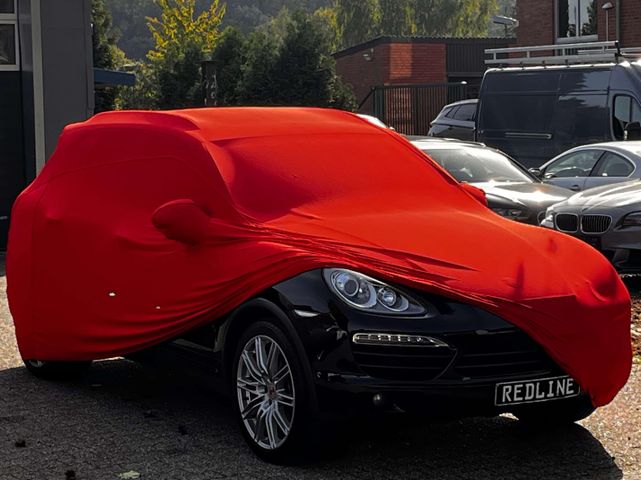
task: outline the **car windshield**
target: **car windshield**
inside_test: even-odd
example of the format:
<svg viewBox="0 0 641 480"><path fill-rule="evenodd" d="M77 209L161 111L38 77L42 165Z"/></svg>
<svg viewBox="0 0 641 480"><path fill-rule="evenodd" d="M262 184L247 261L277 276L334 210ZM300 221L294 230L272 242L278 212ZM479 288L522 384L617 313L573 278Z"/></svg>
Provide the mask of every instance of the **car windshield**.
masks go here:
<svg viewBox="0 0 641 480"><path fill-rule="evenodd" d="M448 148L438 147L421 147L422 150L443 167L454 177L459 181L464 181L469 183L496 182L522 182L533 183L534 179L518 167L506 156L494 150L486 148L461 145L454 145Z"/></svg>

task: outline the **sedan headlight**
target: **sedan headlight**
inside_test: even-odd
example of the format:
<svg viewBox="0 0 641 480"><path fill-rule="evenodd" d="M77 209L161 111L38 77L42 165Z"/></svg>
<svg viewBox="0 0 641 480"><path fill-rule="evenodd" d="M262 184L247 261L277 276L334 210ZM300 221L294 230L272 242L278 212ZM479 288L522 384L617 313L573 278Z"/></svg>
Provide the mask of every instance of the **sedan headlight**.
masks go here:
<svg viewBox="0 0 641 480"><path fill-rule="evenodd" d="M365 311L390 315L424 315L429 311L418 302L399 290L384 283L362 274L347 269L332 268L323 270L324 278L331 289L343 302L352 307Z"/></svg>
<svg viewBox="0 0 641 480"><path fill-rule="evenodd" d="M641 226L641 212L634 212L625 216L622 222L622 226L626 227L627 226Z"/></svg>
<svg viewBox="0 0 641 480"><path fill-rule="evenodd" d="M554 228L554 211L550 206L546 211L544 217L540 222L540 225L549 228Z"/></svg>

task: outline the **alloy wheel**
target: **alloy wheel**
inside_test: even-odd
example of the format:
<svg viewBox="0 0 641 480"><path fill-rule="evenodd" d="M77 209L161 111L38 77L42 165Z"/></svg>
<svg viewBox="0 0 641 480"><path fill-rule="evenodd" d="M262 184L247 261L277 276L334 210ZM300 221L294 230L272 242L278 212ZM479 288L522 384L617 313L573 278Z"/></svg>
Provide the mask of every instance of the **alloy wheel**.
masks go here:
<svg viewBox="0 0 641 480"><path fill-rule="evenodd" d="M249 339L243 348L238 362L236 382L239 409L244 426L255 443L262 448L269 450L276 450L286 441L291 431L295 412L295 389L291 368L283 351L275 340L265 335L258 335Z"/></svg>

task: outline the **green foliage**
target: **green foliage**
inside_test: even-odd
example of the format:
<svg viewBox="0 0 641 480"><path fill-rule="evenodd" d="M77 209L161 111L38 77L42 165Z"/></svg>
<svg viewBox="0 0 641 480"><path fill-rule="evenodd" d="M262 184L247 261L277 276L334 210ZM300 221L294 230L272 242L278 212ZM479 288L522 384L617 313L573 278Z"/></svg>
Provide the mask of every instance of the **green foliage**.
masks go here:
<svg viewBox="0 0 641 480"><path fill-rule="evenodd" d="M342 41L342 46L346 47L366 41L380 35L405 36L413 35L426 36L449 36L466 37L487 35L490 17L498 11L497 0L334 0L333 7L336 13L338 28Z"/></svg>
<svg viewBox="0 0 641 480"><path fill-rule="evenodd" d="M218 105L294 105L332 107L353 110L355 106L354 94L336 77L334 60L331 56L331 37L326 21L321 17L300 12L292 15L283 12L269 25L245 36L235 29L227 29L213 55L217 67L218 93Z"/></svg>
<svg viewBox="0 0 641 480"><path fill-rule="evenodd" d="M95 68L108 69L115 69L122 66L125 60L124 53L116 46L117 35L112 26L112 19L110 13L106 8L103 0L92 0L91 18L93 29L93 59ZM118 93L117 87L107 87L95 92L95 111L100 112L114 109L115 104L115 100Z"/></svg>
<svg viewBox="0 0 641 480"><path fill-rule="evenodd" d="M378 35L381 15L379 0L336 0L335 5L336 15L339 35L342 41L342 45L346 47L371 39Z"/></svg>
<svg viewBox="0 0 641 480"><path fill-rule="evenodd" d="M120 34L119 45L126 53L129 58L136 59L143 59L148 51L154 49L154 43L147 26L146 18L160 16L160 9L154 0L105 0L106 5L113 15L114 24ZM310 12L329 5L331 0L227 0L223 26L233 26L245 33L251 32L256 28L269 22L284 8L292 11L301 9ZM210 0L196 0L196 15L210 8Z"/></svg>
<svg viewBox="0 0 641 480"><path fill-rule="evenodd" d="M219 27L225 12L225 5L220 5L218 0L212 0L208 8L198 15L196 9L196 0L155 0L161 11L161 18L147 17L148 25L155 43L154 48L146 55L153 61L162 61L172 56L178 56L186 54L189 50L199 50L205 55L209 54L215 46L219 33Z"/></svg>
<svg viewBox="0 0 641 480"><path fill-rule="evenodd" d="M244 57L245 39L238 29L227 27L223 32L220 38L218 45L212 54L212 61L218 66L216 76L218 91L218 102L222 105L233 105L237 103L239 99L238 84L242 74L242 69L244 62Z"/></svg>
<svg viewBox="0 0 641 480"><path fill-rule="evenodd" d="M138 85L133 89L128 89L119 97L118 106L122 108L182 108L199 106L203 104L201 65L213 50L220 35L219 27L225 12L225 5L219 5L219 0L213 0L207 9L197 13L196 0L157 0L157 4L160 9L160 17L148 17L148 26L154 40L154 47L148 52L149 64L140 63L136 66Z"/></svg>
<svg viewBox="0 0 641 480"><path fill-rule="evenodd" d="M152 49L154 45L152 37L148 28L146 18L158 16L160 11L154 0L104 0L105 4L111 13L113 18L113 23L119 34L118 46L125 52L127 57L138 60L144 58L147 52Z"/></svg>
<svg viewBox="0 0 641 480"><path fill-rule="evenodd" d="M158 104L158 97L156 77L156 73L149 63L143 61L139 61L131 65L130 71L136 75L136 83L134 87L122 87L119 92L115 102L115 109L127 109L148 110L157 108Z"/></svg>

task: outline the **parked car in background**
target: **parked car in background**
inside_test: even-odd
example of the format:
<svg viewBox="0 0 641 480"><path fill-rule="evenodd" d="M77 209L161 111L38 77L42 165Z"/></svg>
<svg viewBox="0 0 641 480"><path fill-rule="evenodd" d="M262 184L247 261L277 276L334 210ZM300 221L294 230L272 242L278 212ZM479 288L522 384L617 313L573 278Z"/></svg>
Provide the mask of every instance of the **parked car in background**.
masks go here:
<svg viewBox="0 0 641 480"><path fill-rule="evenodd" d="M641 141L632 141L628 142L611 142L586 145L574 148L554 158L539 168L531 168L530 172L542 179L545 183L549 183L573 190L578 191L594 187L627 181L633 178L641 178Z"/></svg>
<svg viewBox="0 0 641 480"><path fill-rule="evenodd" d="M598 142L624 140L628 127L641 123L641 61L625 61L610 51L587 52L585 44L572 49L572 45L555 46L564 49L562 56L548 56L542 61L530 56L529 50L541 47L519 47L519 51L511 52L511 58L486 61L491 64L524 64L528 66L489 69L485 74L480 90L476 134L476 140L504 151L527 167L538 167L547 160L575 146ZM549 65L556 62L564 65ZM515 58L519 53L524 56Z"/></svg>
<svg viewBox="0 0 641 480"><path fill-rule="evenodd" d="M477 103L478 99L470 99L461 101L446 105L437 116L430 124L429 136L460 139L460 140L473 141L474 137L476 115Z"/></svg>
<svg viewBox="0 0 641 480"><path fill-rule="evenodd" d="M641 273L641 180L636 180L593 188L577 194L564 201L549 208L541 225L572 235L585 241L603 253L620 273Z"/></svg>
<svg viewBox="0 0 641 480"><path fill-rule="evenodd" d="M499 151L477 143L443 139L412 137L412 143L443 167L459 181L469 183L483 190L486 194L489 207L499 215L522 222L538 225L548 207L573 195L571 191L560 187L543 183L512 158Z"/></svg>

